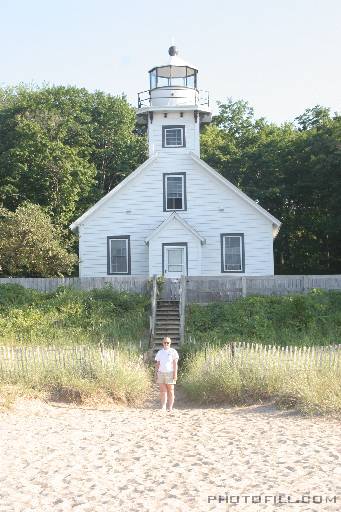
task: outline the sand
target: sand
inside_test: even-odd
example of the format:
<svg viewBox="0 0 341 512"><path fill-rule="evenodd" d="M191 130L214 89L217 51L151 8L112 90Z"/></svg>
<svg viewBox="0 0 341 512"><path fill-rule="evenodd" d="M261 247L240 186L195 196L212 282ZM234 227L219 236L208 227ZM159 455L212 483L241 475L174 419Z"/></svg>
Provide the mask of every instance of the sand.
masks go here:
<svg viewBox="0 0 341 512"><path fill-rule="evenodd" d="M143 511L154 512L247 510L252 512L273 510L308 511L340 511L341 507L340 424L337 420L318 418L307 418L291 412L277 411L272 405L232 408L226 407L204 408L191 405L178 398L177 409L172 414L159 412L156 391L153 398L142 408L113 407L109 408L85 408L64 404L53 404L35 400L18 400L11 410L0 413L1 429L0 512L90 512ZM289 494L294 501L304 495L322 503L286 503ZM281 494L283 503L275 505L272 496ZM335 504L325 500L337 496Z"/></svg>

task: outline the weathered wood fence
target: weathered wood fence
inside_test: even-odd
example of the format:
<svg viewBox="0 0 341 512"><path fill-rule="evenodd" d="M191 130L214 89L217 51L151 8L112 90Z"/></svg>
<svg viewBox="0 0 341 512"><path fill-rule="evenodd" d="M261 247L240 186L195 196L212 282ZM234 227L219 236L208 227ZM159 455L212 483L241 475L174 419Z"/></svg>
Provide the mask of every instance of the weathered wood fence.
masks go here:
<svg viewBox="0 0 341 512"><path fill-rule="evenodd" d="M305 293L312 289L337 290L341 290L341 275L307 276L300 275L294 276L285 276L278 275L273 276L211 277L186 277L186 297L187 303L205 303L219 301L231 301L243 296L258 295L289 295L299 293Z"/></svg>
<svg viewBox="0 0 341 512"><path fill-rule="evenodd" d="M203 346L198 345L198 350L203 350L205 360L207 367L214 366L221 366L225 364L231 364L239 368L245 368L251 370L252 368L275 369L285 369L297 371L306 370L335 369L341 372L341 344L329 346L315 346L303 347L289 346L283 347L251 343L239 342L237 343L229 343L220 348L209 345ZM192 347L195 352L195 345L192 340Z"/></svg>
<svg viewBox="0 0 341 512"><path fill-rule="evenodd" d="M144 277L120 276L108 276L106 277L78 277L68 278L69 277L56 278L0 278L0 284L15 284L45 292L52 292L61 286L84 290L90 290L99 288L103 288L110 285L115 289L119 291L124 291L140 293L146 293L148 288L148 280Z"/></svg>
<svg viewBox="0 0 341 512"><path fill-rule="evenodd" d="M24 346L20 347L4 346L0 346L0 377L4 378L9 375L28 374L33 374L38 371L45 370L48 372L54 370L71 370L80 375L88 375L94 367L103 366L101 367L109 366L113 367L120 359L120 350L113 348L109 348L101 346L84 346L70 346L66 347L48 346ZM125 347L125 357L129 359L142 359L143 355L138 346Z"/></svg>
<svg viewBox="0 0 341 512"><path fill-rule="evenodd" d="M329 369L341 372L341 345L328 346L302 347L289 346L285 347L271 346L249 343L237 342L239 343L230 343L220 348L208 345L203 347L198 345L198 350L203 349L206 367L212 367L221 366L227 364L246 369L261 368L265 370L284 369L296 371ZM108 365L112 367L119 361L121 351L111 348L87 346L56 347L52 346L26 346L20 347L0 346L0 377L29 374L30 375L42 370L50 371L67 369L84 376L90 374L93 368L100 366L104 367ZM134 365L138 357L142 364L143 354L136 347L132 347L131 352L126 353L126 357L134 359ZM196 345L192 340L191 345L195 353Z"/></svg>
<svg viewBox="0 0 341 512"><path fill-rule="evenodd" d="M299 275L287 276L278 275L274 276L234 276L202 277L190 276L186 277L186 303L205 303L217 301L231 301L242 296L257 295L289 295L297 293L304 293L315 288L327 290L341 290L341 275ZM96 288L102 288L109 285L119 291L142 293L149 293L152 280L144 277L122 276L107 276L109 277L55 278L0 278L0 284L10 283L47 292L53 291L60 286L72 287L76 289L89 290ZM168 299L173 298L178 298L179 290L179 280L166 279L162 291L162 298Z"/></svg>

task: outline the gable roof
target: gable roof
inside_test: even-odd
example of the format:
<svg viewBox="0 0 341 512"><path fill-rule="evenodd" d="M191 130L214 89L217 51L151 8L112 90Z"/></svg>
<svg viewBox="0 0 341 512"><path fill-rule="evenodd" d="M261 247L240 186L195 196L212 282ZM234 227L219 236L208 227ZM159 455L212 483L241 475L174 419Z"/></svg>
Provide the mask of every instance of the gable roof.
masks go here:
<svg viewBox="0 0 341 512"><path fill-rule="evenodd" d="M82 215L75 221L69 226L72 231L76 231L79 225L100 207L105 203L115 194L122 188L138 175L153 162L157 159L157 152L153 156L148 159L116 186L91 207Z"/></svg>
<svg viewBox="0 0 341 512"><path fill-rule="evenodd" d="M195 237L199 239L202 245L206 244L206 240L187 222L183 219L174 211L162 222L157 226L145 240L145 243L148 244L150 240L151 240L174 220L178 221L186 230L192 233Z"/></svg>
<svg viewBox="0 0 341 512"><path fill-rule="evenodd" d="M190 151L189 153L192 159L198 164L212 175L216 179L232 191L243 200L247 202L251 206L258 210L262 214L269 220L272 222L273 226L274 236L277 235L281 225L281 222L243 192L211 167L205 162L197 156L194 152Z"/></svg>
<svg viewBox="0 0 341 512"><path fill-rule="evenodd" d="M249 197L206 163L202 160L193 152L189 150L189 154L193 161L200 165L204 169L213 177L247 203L272 222L273 228L273 236L277 235L281 225L281 222ZM148 159L134 171L96 203L74 222L70 226L71 230L76 231L79 225L96 211L100 207L115 195L120 190L125 186L158 158L158 154L156 153Z"/></svg>

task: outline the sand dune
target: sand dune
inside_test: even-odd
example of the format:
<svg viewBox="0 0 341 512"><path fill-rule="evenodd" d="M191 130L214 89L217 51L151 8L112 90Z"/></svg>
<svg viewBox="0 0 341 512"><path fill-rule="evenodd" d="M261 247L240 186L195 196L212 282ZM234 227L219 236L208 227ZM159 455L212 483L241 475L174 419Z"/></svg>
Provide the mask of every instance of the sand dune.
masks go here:
<svg viewBox="0 0 341 512"><path fill-rule="evenodd" d="M249 510L253 512L273 510L308 511L341 511L341 431L339 421L320 418L305 418L292 413L276 411L272 406L258 406L238 408L207 408L193 407L179 399L177 403L178 409L171 415L158 410L157 395L142 408L129 409L124 407L89 409L60 404L48 404L35 400L18 400L13 410L1 413L0 512L100 512L133 511L164 512ZM265 502L265 496L284 494L281 501L299 499L302 495L322 496L323 504L274 504L272 497ZM325 502L327 497L337 496L336 503ZM228 502L218 502L220 494L226 501L226 492ZM239 494L239 504L230 504L236 500Z"/></svg>

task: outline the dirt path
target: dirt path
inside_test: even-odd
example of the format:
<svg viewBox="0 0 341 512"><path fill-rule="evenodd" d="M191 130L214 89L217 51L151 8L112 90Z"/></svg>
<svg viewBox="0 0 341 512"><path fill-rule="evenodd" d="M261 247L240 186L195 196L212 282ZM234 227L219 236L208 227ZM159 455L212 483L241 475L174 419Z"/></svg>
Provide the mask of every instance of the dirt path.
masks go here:
<svg viewBox="0 0 341 512"><path fill-rule="evenodd" d="M205 408L193 406L187 402L180 388L177 392L176 410L171 414L159 411L158 391L156 385L150 399L142 408L85 409L67 405L19 400L13 410L1 413L0 450L1 455L0 478L0 512L124 512L128 511L165 512L246 510L254 512L280 509L293 512L314 511L341 511L340 423L332 420L304 418L295 414L277 411L271 406ZM299 499L303 494L309 496L306 500L321 496L322 504L274 504L272 496L283 493L282 501ZM230 503L231 495L240 497L238 506ZM326 503L326 499L337 495L336 503ZM228 501L219 503L219 496L227 497Z"/></svg>

